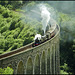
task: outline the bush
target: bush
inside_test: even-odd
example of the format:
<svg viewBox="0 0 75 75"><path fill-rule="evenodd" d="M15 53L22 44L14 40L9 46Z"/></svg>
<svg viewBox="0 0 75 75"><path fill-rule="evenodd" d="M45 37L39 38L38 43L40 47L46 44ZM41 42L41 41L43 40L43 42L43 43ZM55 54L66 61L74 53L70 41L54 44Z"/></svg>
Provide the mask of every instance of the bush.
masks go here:
<svg viewBox="0 0 75 75"><path fill-rule="evenodd" d="M3 54L4 50L5 49L0 49L0 54Z"/></svg>
<svg viewBox="0 0 75 75"><path fill-rule="evenodd" d="M19 48L18 47L18 43L14 43L11 49L12 50Z"/></svg>
<svg viewBox="0 0 75 75"><path fill-rule="evenodd" d="M7 31L2 33L3 36L5 36L5 38L12 33L10 32L12 31L7 30Z"/></svg>
<svg viewBox="0 0 75 75"><path fill-rule="evenodd" d="M4 12L5 8L4 6L0 5L0 13L2 14Z"/></svg>
<svg viewBox="0 0 75 75"><path fill-rule="evenodd" d="M5 47L5 40L4 39L0 39L0 49L4 49Z"/></svg>
<svg viewBox="0 0 75 75"><path fill-rule="evenodd" d="M22 44L24 41L25 40L19 39L14 39L14 43Z"/></svg>
<svg viewBox="0 0 75 75"><path fill-rule="evenodd" d="M23 46L23 44L15 43L6 51L10 51L18 48L22 46Z"/></svg>
<svg viewBox="0 0 75 75"><path fill-rule="evenodd" d="M9 29L12 30L16 29L15 28L16 21L14 20L11 24Z"/></svg>
<svg viewBox="0 0 75 75"><path fill-rule="evenodd" d="M21 31L23 29L24 25L22 22L23 21L18 21L20 22L16 23L15 27L18 28L16 27L20 27Z"/></svg>
<svg viewBox="0 0 75 75"><path fill-rule="evenodd" d="M17 38L20 32L20 28L16 28L14 33L13 36L15 38Z"/></svg>
<svg viewBox="0 0 75 75"><path fill-rule="evenodd" d="M8 3L7 7L9 10L13 9L13 6L9 4Z"/></svg>
<svg viewBox="0 0 75 75"><path fill-rule="evenodd" d="M12 18L9 17L6 19L7 23L8 23L12 21Z"/></svg>
<svg viewBox="0 0 75 75"><path fill-rule="evenodd" d="M0 30L1 28L1 27L5 26L7 23L5 20L2 20L1 24L0 22Z"/></svg>
<svg viewBox="0 0 75 75"><path fill-rule="evenodd" d="M2 22L3 18L2 14L0 14L0 24Z"/></svg>
<svg viewBox="0 0 75 75"><path fill-rule="evenodd" d="M7 25L3 26L1 29L1 33L2 33L9 29L9 26Z"/></svg>
<svg viewBox="0 0 75 75"><path fill-rule="evenodd" d="M0 70L0 74L13 74L14 70L12 68L8 67L3 69L1 67Z"/></svg>
<svg viewBox="0 0 75 75"><path fill-rule="evenodd" d="M12 20L14 21L12 21L9 29L12 30L13 30L17 27L15 26L18 21L18 19L16 18L14 19Z"/></svg>
<svg viewBox="0 0 75 75"><path fill-rule="evenodd" d="M6 43L8 44L6 45L8 48L11 47L13 45L14 41L13 35L8 35L10 36L7 36L6 40L8 41Z"/></svg>
<svg viewBox="0 0 75 75"><path fill-rule="evenodd" d="M60 70L60 74L68 74L66 71L62 70Z"/></svg>
<svg viewBox="0 0 75 75"><path fill-rule="evenodd" d="M9 16L9 10L5 10L2 14L4 18L8 18Z"/></svg>

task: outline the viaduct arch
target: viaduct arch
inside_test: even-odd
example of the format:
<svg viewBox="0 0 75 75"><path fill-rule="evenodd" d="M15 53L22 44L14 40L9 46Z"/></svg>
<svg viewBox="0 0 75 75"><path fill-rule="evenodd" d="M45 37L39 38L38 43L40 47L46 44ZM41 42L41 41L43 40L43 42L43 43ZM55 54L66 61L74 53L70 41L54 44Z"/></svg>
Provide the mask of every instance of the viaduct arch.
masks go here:
<svg viewBox="0 0 75 75"><path fill-rule="evenodd" d="M59 44L59 39L60 33L59 35L60 29L58 25L58 30L55 36L49 40L44 43L32 48L25 50L22 51L18 53L5 57L0 59L0 66L1 68L5 68L5 67L9 66L14 69L14 74L60 74L60 59ZM22 47L23 48L26 46ZM16 50L18 50L17 48Z"/></svg>

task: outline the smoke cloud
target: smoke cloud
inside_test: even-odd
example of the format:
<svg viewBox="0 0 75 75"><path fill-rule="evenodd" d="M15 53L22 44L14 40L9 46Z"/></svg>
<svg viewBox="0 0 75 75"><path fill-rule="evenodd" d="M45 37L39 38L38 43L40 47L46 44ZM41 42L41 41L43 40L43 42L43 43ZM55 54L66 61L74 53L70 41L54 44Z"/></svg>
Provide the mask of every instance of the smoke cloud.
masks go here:
<svg viewBox="0 0 75 75"><path fill-rule="evenodd" d="M45 34L46 28L50 20L50 16L51 14L48 10L46 6L42 4L40 4L40 8L42 20L42 29L44 30L44 34Z"/></svg>
<svg viewBox="0 0 75 75"><path fill-rule="evenodd" d="M40 34L36 34L34 39L35 41L38 37L38 40L41 40L41 35Z"/></svg>
<svg viewBox="0 0 75 75"><path fill-rule="evenodd" d="M44 30L44 34L45 33L46 28L51 18L55 19L57 22L59 20L60 16L58 12L61 12L65 14L71 14L68 16L71 16L70 20L66 20L63 24L62 20L61 22L58 22L61 28L62 29L65 29L69 31L67 32L66 30L66 33L66 34L69 33L69 34L73 33L74 35L74 29L75 31L74 27L75 29L74 24L75 24L74 21L75 18L72 18L75 16L72 14L75 14L74 11L75 13L75 7L74 9L75 5L75 2L73 1L42 1L38 2L33 2L33 6L28 6L30 5L25 6L24 5L22 9L26 11L25 14L26 21L24 22L32 22L31 21L31 19L35 21L32 23L32 25L31 25L31 23L30 24L31 26L36 26L35 27L35 30L37 30L38 26L41 25L43 30ZM61 33L63 33L63 35L65 34L63 32L65 31L65 30L63 31L61 30ZM65 18L65 17L66 16L62 17Z"/></svg>
<svg viewBox="0 0 75 75"><path fill-rule="evenodd" d="M32 26L36 27L35 28L36 31L39 26L40 25L41 26L43 31L44 31L44 35L46 30L47 25L49 25L51 17L53 17L51 18L55 17L55 12L53 8L45 3L42 3L42 0L39 4L39 2L35 2L35 4L33 1L33 5L29 6L31 5L24 6L26 7L22 6L24 7L21 9L27 11L25 13L26 17L25 15L26 21L24 22L28 21L26 22L31 22L31 19L34 20L33 25L30 26ZM29 19L26 18L30 17L29 18ZM40 24L38 24L39 22Z"/></svg>

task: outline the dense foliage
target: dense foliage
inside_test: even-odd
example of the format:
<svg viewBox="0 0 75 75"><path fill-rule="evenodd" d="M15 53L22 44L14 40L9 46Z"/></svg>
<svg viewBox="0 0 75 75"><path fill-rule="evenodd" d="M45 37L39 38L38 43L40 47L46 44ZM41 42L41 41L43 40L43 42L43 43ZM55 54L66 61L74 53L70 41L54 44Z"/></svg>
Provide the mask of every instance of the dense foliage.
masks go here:
<svg viewBox="0 0 75 75"><path fill-rule="evenodd" d="M32 2L28 1L27 2L23 1L0 1L0 54L7 52L8 52L17 48L19 48L33 41L34 36L36 33L40 33L41 31L41 22L37 21L39 20L33 19L30 17L32 16L28 17L30 15L24 14L29 12L26 11L30 11L31 8L35 6L34 5L36 4L36 2ZM63 12L58 12L59 11L61 11L61 7L60 10L58 5L57 9L59 10L56 12L56 15L59 17L55 18L55 16L53 16L57 21L60 26L60 51L61 67L60 65L61 70L61 74L68 74L75 73L75 52L74 54L75 50L75 32L74 34L75 26L75 17L73 12L73 14L69 14L71 13L67 11L65 14L65 10L63 14ZM28 10L21 10L21 9L23 5L26 5L25 9L26 8L28 8ZM48 3L50 2L47 2L48 7L49 6ZM38 3L40 3L39 1Z"/></svg>
<svg viewBox="0 0 75 75"><path fill-rule="evenodd" d="M6 74L13 74L14 70L12 68L8 67L6 68L2 68L4 69L0 68L0 73L1 75Z"/></svg>
<svg viewBox="0 0 75 75"><path fill-rule="evenodd" d="M41 27L40 28L41 25L42 24L34 19L32 19L28 20L30 19L26 17L25 14L19 12L20 10L20 8L18 12L13 10L9 10L8 5L7 7L5 3L5 5L1 3L3 5L0 5L0 53L3 53L8 52L15 49L19 48L27 44L32 42L34 37L36 33L36 32L40 33L37 31L36 31L35 27L38 25L40 25L36 28L39 30ZM5 2L7 1L3 1L3 3ZM11 5L14 7L12 4Z"/></svg>
<svg viewBox="0 0 75 75"><path fill-rule="evenodd" d="M62 65L64 66L65 63L67 66L66 68L68 69L65 69L61 66L61 69L62 69L68 73L71 74L71 73L75 73L74 70L75 69L74 65L75 61L74 63L75 59L73 51L74 47L74 46L75 32L74 34L75 28L75 23L74 19L75 21L75 16L73 15L66 14L62 13L57 13L61 16L59 17L60 31L60 54L61 64Z"/></svg>

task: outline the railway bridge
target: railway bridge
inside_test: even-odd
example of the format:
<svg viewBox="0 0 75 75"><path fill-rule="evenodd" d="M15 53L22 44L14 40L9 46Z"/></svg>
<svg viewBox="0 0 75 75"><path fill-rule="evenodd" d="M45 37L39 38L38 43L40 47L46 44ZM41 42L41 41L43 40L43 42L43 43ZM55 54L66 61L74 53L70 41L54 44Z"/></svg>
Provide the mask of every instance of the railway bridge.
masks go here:
<svg viewBox="0 0 75 75"><path fill-rule="evenodd" d="M59 35L60 29L58 25L56 26L58 26L58 30L55 36L49 40L35 47L29 48L27 50L28 45L22 47L17 49L5 54L0 55L0 68L4 68L8 66L12 68L13 68L14 72L14 74L60 74L60 59L59 44L59 39L60 33Z"/></svg>

